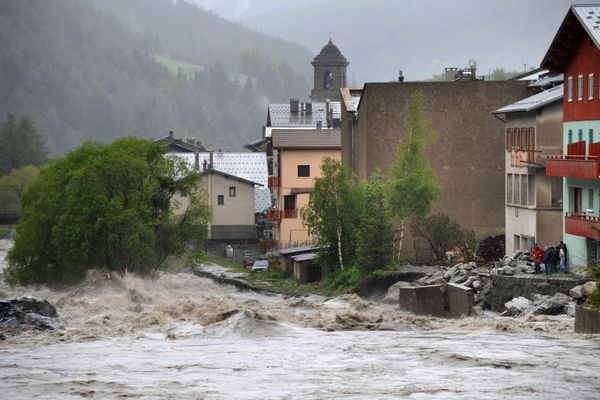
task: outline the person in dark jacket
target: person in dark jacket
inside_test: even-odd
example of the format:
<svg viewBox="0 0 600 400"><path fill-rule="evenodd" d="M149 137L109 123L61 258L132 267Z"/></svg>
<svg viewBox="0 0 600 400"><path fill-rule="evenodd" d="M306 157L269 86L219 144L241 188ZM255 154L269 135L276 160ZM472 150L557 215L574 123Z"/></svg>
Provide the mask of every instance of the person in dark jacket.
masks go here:
<svg viewBox="0 0 600 400"><path fill-rule="evenodd" d="M566 244L561 241L558 247L558 251L560 266L561 271L565 273L567 272L567 248Z"/></svg>
<svg viewBox="0 0 600 400"><path fill-rule="evenodd" d="M558 254L555 248L551 246L546 250L545 254L546 262L545 261L546 269L546 274L552 274L556 272L555 267L558 260Z"/></svg>

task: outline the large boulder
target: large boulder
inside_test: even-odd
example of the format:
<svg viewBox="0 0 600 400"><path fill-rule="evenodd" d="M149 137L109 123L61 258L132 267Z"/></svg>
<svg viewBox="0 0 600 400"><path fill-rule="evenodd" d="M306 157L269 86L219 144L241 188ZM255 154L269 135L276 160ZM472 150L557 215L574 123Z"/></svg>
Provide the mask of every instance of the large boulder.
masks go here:
<svg viewBox="0 0 600 400"><path fill-rule="evenodd" d="M505 304L506 310L500 315L505 316L510 316L515 317L525 313L530 310L533 306L532 301L524 297L517 297L506 303Z"/></svg>
<svg viewBox="0 0 600 400"><path fill-rule="evenodd" d="M59 327L58 320L58 314L54 306L45 300L41 301L29 297L0 301L0 326L20 326L43 330L51 330Z"/></svg>
<svg viewBox="0 0 600 400"><path fill-rule="evenodd" d="M581 291L584 296L589 296L593 291L596 287L596 282L592 281L589 281L582 285Z"/></svg>
<svg viewBox="0 0 600 400"><path fill-rule="evenodd" d="M532 310L532 314L537 315L556 315L561 314L565 312L566 308L571 302L571 297L561 293L556 293L555 295L545 300L538 305Z"/></svg>

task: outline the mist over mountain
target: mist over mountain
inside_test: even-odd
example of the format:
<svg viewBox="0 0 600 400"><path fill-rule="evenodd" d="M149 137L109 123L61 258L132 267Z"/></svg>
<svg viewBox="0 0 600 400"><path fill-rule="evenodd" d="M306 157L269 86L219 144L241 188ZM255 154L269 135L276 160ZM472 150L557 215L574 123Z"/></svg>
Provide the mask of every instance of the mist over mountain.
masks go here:
<svg viewBox="0 0 600 400"><path fill-rule="evenodd" d="M572 1L568 0L504 0L500 1L468 0L457 2L429 0L324 0L320 2L298 2L294 9L282 9L250 17L243 16L255 13L258 1L248 1L246 11L240 15L243 24L263 32L302 44L317 53L329 37L330 29L334 41L351 63L349 67L348 82L360 84L365 81L387 81L397 79L398 70L403 70L407 80L422 80L441 73L444 67L467 66L471 58L477 60L479 74L486 75L496 67L520 71L527 67L537 67Z"/></svg>
<svg viewBox="0 0 600 400"><path fill-rule="evenodd" d="M190 136L214 148L237 150L244 144L259 137L268 101L286 101L291 93L309 93L308 72L312 55L301 46L260 34L182 1L174 3L170 0L59 0L47 1L25 0L3 0L0 11L0 120L10 113L17 117L29 115L45 138L52 154L61 154L86 140L108 142L127 134L156 139L172 129L178 137Z"/></svg>

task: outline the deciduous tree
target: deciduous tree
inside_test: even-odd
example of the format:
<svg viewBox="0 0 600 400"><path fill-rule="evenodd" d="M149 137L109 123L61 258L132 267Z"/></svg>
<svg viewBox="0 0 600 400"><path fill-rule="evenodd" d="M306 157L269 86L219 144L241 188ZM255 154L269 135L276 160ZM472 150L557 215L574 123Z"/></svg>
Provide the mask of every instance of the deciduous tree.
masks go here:
<svg viewBox="0 0 600 400"><path fill-rule="evenodd" d="M311 234L315 236L318 244L322 246L319 252L322 262L334 269L344 270L345 266L354 263L356 252L356 236L361 217L362 195L357 180L348 167L344 166L341 161L325 158L321 164L322 177L315 180L315 187L311 193L308 207L302 209L301 214L303 222Z"/></svg>
<svg viewBox="0 0 600 400"><path fill-rule="evenodd" d="M415 91L411 96L404 117L404 129L402 142L397 146L397 162L390 167L387 193L392 213L399 223L399 238L397 252L399 258L401 252L404 234L404 220L408 217L414 217L421 218L428 214L434 201L439 197L439 191L434 172L424 151L427 145L434 140L434 135L431 129L429 119L425 110L424 97L420 91Z"/></svg>
<svg viewBox="0 0 600 400"><path fill-rule="evenodd" d="M124 273L130 271L145 274L155 271L168 254L178 254L187 246L201 239L210 215L208 205L202 201L203 191L195 190L199 181L197 173L189 170L183 160L164 157L164 148L150 141L133 138L124 138L107 145L87 143L63 157L55 160L45 167L23 196L22 207L22 218L18 226L14 246L9 255L9 267L4 271L9 283L72 282L82 278L88 269L103 268ZM171 208L171 200L174 194L182 191L194 196L189 207L180 214L175 214Z"/></svg>

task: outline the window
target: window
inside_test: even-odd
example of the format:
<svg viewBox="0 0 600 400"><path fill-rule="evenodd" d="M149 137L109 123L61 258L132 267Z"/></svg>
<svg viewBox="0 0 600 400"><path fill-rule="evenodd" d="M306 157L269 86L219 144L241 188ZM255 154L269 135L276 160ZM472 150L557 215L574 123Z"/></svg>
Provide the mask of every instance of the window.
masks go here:
<svg viewBox="0 0 600 400"><path fill-rule="evenodd" d="M588 194L588 210L592 210L593 213L594 207L594 196L593 198L594 191L593 189L589 189Z"/></svg>
<svg viewBox="0 0 600 400"><path fill-rule="evenodd" d="M217 205L224 205L224 195L218 195L217 198Z"/></svg>
<svg viewBox="0 0 600 400"><path fill-rule="evenodd" d="M285 195L284 198L284 210L290 211L291 210L295 210L296 208L296 195Z"/></svg>
<svg viewBox="0 0 600 400"><path fill-rule="evenodd" d="M578 132L578 141L581 142L583 141L583 129L579 129Z"/></svg>
<svg viewBox="0 0 600 400"><path fill-rule="evenodd" d="M513 201L513 174L507 174L506 193L506 202L508 203L512 203Z"/></svg>
<svg viewBox="0 0 600 400"><path fill-rule="evenodd" d="M526 206L528 203L528 186L527 188L528 182L528 175L521 175L521 193L520 198L521 196L521 203L519 204Z"/></svg>
<svg viewBox="0 0 600 400"><path fill-rule="evenodd" d="M567 94L568 102L572 102L573 98L573 79L572 77L568 77L567 88Z"/></svg>
<svg viewBox="0 0 600 400"><path fill-rule="evenodd" d="M518 174L514 174L514 178L513 203L516 204L520 204L521 200L520 194L521 182L521 176Z"/></svg>
<svg viewBox="0 0 600 400"><path fill-rule="evenodd" d="M558 207L562 208L563 202L562 179L562 177L551 177L551 203L552 207Z"/></svg>
<svg viewBox="0 0 600 400"><path fill-rule="evenodd" d="M593 100L594 96L594 75L592 72L588 77L588 98L589 100Z"/></svg>
<svg viewBox="0 0 600 400"><path fill-rule="evenodd" d="M594 134L593 129L589 129L588 134L588 141L590 145L594 143Z"/></svg>
<svg viewBox="0 0 600 400"><path fill-rule="evenodd" d="M310 175L310 165L298 165L298 177L309 177Z"/></svg>
<svg viewBox="0 0 600 400"><path fill-rule="evenodd" d="M236 187L229 187L229 197L236 197Z"/></svg>
<svg viewBox="0 0 600 400"><path fill-rule="evenodd" d="M583 75L578 75L578 91L577 93L578 101L581 101L583 98Z"/></svg>
<svg viewBox="0 0 600 400"><path fill-rule="evenodd" d="M514 136L513 129L511 128L507 128L506 131L506 150L511 152L514 146Z"/></svg>
<svg viewBox="0 0 600 400"><path fill-rule="evenodd" d="M528 175L528 201L527 201L529 206L535 206L535 175Z"/></svg>
<svg viewBox="0 0 600 400"><path fill-rule="evenodd" d="M571 129L569 129L568 132L568 144L574 143L573 142L573 133Z"/></svg>
<svg viewBox="0 0 600 400"><path fill-rule="evenodd" d="M180 193L181 197L187 197L188 194L187 191L183 190L182 189Z"/></svg>

